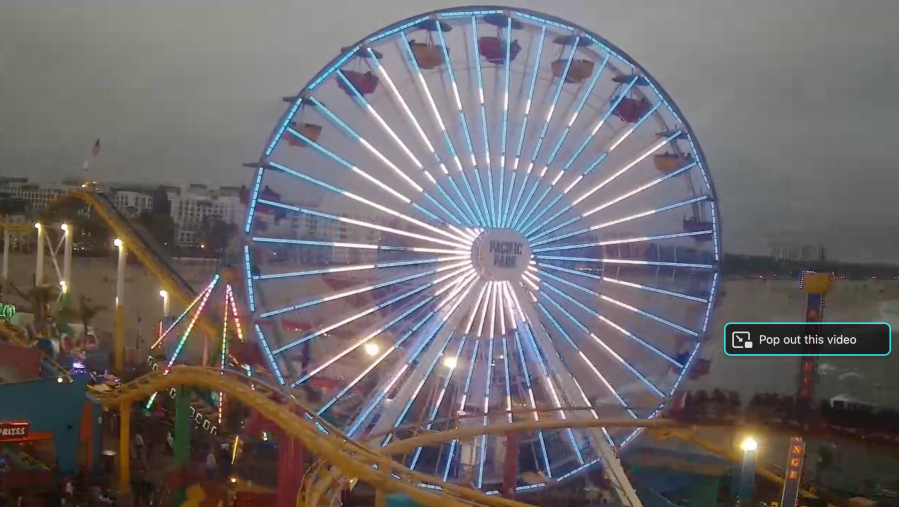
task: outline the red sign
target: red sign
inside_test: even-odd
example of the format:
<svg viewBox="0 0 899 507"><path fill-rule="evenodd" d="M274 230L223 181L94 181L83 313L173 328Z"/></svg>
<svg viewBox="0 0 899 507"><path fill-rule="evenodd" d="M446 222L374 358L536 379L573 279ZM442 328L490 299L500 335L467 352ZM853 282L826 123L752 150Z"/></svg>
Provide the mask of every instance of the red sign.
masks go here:
<svg viewBox="0 0 899 507"><path fill-rule="evenodd" d="M7 441L26 440L29 435L29 423L25 422L0 422L0 442Z"/></svg>

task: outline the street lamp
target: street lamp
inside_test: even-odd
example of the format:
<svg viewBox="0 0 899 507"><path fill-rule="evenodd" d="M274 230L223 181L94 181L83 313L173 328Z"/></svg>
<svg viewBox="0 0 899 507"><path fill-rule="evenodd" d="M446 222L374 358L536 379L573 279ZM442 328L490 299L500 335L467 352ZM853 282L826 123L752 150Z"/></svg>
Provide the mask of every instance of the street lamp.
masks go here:
<svg viewBox="0 0 899 507"><path fill-rule="evenodd" d="M169 296L167 290L160 290L159 293L160 296L163 300L163 317L165 318L169 317L170 312L169 301Z"/></svg>
<svg viewBox="0 0 899 507"><path fill-rule="evenodd" d="M741 449L745 452L752 452L757 451L758 447L758 443L755 439L751 437L746 437L741 443Z"/></svg>
<svg viewBox="0 0 899 507"><path fill-rule="evenodd" d="M114 246L118 248L122 248L123 244L122 240L119 238L115 238L114 241Z"/></svg>
<svg viewBox="0 0 899 507"><path fill-rule="evenodd" d="M758 452L758 443L756 439L751 436L748 436L741 442L740 447L743 452L743 460L741 470L741 476L737 499L739 503L748 504L751 500L755 482L756 467Z"/></svg>
<svg viewBox="0 0 899 507"><path fill-rule="evenodd" d="M370 356L374 356L378 354L379 350L379 346L375 343L371 342L365 344L364 349L365 353Z"/></svg>
<svg viewBox="0 0 899 507"><path fill-rule="evenodd" d="M447 356L443 361L443 365L449 369L451 370L455 368L457 365L457 358L454 356Z"/></svg>

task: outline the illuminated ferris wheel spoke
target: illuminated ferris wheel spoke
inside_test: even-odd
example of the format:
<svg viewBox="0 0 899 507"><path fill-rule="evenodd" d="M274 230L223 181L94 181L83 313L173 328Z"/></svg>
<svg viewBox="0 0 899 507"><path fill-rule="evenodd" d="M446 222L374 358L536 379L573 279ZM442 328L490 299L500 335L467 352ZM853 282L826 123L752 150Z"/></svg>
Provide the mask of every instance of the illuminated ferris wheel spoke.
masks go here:
<svg viewBox="0 0 899 507"><path fill-rule="evenodd" d="M465 274L467 270L463 269L438 278L433 282L409 292L407 296L412 296L430 288L443 284L435 293L403 312L397 317L348 347L337 353L321 365L310 371L290 386L295 387L307 381L329 366L335 363L353 351L364 345L423 306L441 295L447 290L457 286L467 278L461 275ZM420 323L412 328L416 329L438 311L451 299L444 299L437 307L421 319ZM408 338L408 334L400 340L380 358L374 362L372 368L377 365Z"/></svg>
<svg viewBox="0 0 899 507"><path fill-rule="evenodd" d="M418 247L391 246L366 243L355 243L326 241L304 240L255 236L250 239L255 243L260 244L273 244L292 245L315 246L364 250L405 252L430 253L441 254L458 255L464 252L464 250L454 249L443 249Z"/></svg>
<svg viewBox="0 0 899 507"><path fill-rule="evenodd" d="M651 156L660 149L667 145L681 135L682 131L677 131L672 135L654 144L636 158L614 173L606 179L575 199L568 205L547 219L538 226L528 231L528 236L532 236L536 231L549 224L564 214L613 181ZM566 195L570 189L574 188L574 183L565 190ZM601 162L606 157L602 156L598 160ZM612 152L610 148L606 153ZM571 220L576 220L580 217L577 217Z"/></svg>
<svg viewBox="0 0 899 507"><path fill-rule="evenodd" d="M501 141L500 158L497 215L498 227L504 227L505 222L504 203L504 186L507 169L506 163L509 126L509 119L510 87L511 71L510 67L512 36L512 18L508 16L505 31L505 38L504 42L505 50L503 67L504 71L503 93L501 101L502 129L500 136Z"/></svg>
<svg viewBox="0 0 899 507"><path fill-rule="evenodd" d="M475 197L468 179L463 172L463 179L464 183L481 219L481 225L487 228L490 224L486 198L485 198L478 168L470 131L466 118L452 61L449 56L447 45L443 28L441 23L437 23L437 30L444 59L450 80L461 129L464 135L465 143L468 150L469 158L480 194L483 207L483 214Z"/></svg>
<svg viewBox="0 0 899 507"><path fill-rule="evenodd" d="M294 169L274 162L269 162L269 166L273 168L316 186L320 187L366 205L376 210L393 216L454 240L458 241L463 244L469 243L465 238L426 223L394 210L388 207L379 204L333 185L328 184ZM408 204L411 204L414 208L427 214L436 220L440 221L440 219L426 210L426 209L397 194L402 199Z"/></svg>
<svg viewBox="0 0 899 507"><path fill-rule="evenodd" d="M467 185L462 165L457 151L434 99L429 86L417 62L405 33L401 33L401 42L397 41L405 48L407 66L412 68L429 104L433 118L442 134L447 148L460 174ZM458 185L452 175L448 173L444 163L440 166L446 173L447 178L456 195L465 208L471 226L482 225L472 206L477 207L477 203L469 186L469 191L472 200L470 201L464 197ZM450 199L451 203L455 202Z"/></svg>
<svg viewBox="0 0 899 507"><path fill-rule="evenodd" d="M467 342L467 336L463 336L456 350L455 354L444 359L444 365L447 370L444 374L443 381L438 395L429 413L425 427L426 432L430 430L438 415L439 409L448 390L449 384L457 370L456 365L459 358ZM422 447L418 447L415 451L409 467L413 471L416 467L422 451Z"/></svg>
<svg viewBox="0 0 899 507"><path fill-rule="evenodd" d="M505 283L502 288L506 294L510 305L509 312L513 316L515 342L525 379L529 379L524 352L519 334L524 333L530 346L530 354L539 366L542 374L541 380L546 392L550 394L553 406L558 409L558 413L561 419L568 419L562 407L574 405L569 399L567 404L562 401L555 387L553 378L543 359L530 325L526 320L524 312L514 300L515 296L509 283ZM584 462L573 431L568 429L569 442L576 457L581 464ZM528 390L530 402L536 411L536 406L532 387L529 380L526 380L526 386ZM553 347L555 361L562 364L562 360L555 347ZM539 420L537 413L534 413L535 420ZM547 477L553 477L549 471ZM518 318L514 317L517 309ZM547 336L545 328L542 333Z"/></svg>
<svg viewBox="0 0 899 507"><path fill-rule="evenodd" d="M649 242L669 239L693 237L713 234L713 230L709 229L708 230L680 233L622 239L602 241L587 243L557 246L553 247L541 247L532 249L532 252L537 253L566 250L581 249L598 246L621 245L625 244ZM603 262L608 262L604 258Z"/></svg>
<svg viewBox="0 0 899 507"><path fill-rule="evenodd" d="M464 316L471 304L468 296L477 279L476 275L457 288L452 296L453 302L436 323L432 323L430 329L420 335L419 343L412 346L412 352L406 361L402 361L399 369L406 368L414 361L425 364L430 364L439 353L440 347L433 345L442 343L452 334L458 325L459 320ZM396 421L400 410L397 403L386 407L370 433L378 434L389 429L390 421ZM424 369L418 368L413 370L399 390L397 397L403 400L408 399L418 384L425 376ZM458 311L464 301L465 307ZM384 391L377 389L379 393Z"/></svg>
<svg viewBox="0 0 899 507"><path fill-rule="evenodd" d="M539 246L570 238L643 218L682 207L692 205L707 200L708 196L701 196L639 213L568 233L540 240L540 238L566 226L571 225L577 222L582 218L586 218L596 210L592 210L582 215L565 222L558 226L551 228L536 236L530 238L532 246ZM619 202L624 198L617 198L616 201Z"/></svg>
<svg viewBox="0 0 899 507"><path fill-rule="evenodd" d="M433 357L428 366L423 377L415 387L403 409L397 417L394 423L394 428L398 428L402 423L424 386L436 367L440 359L444 354L446 349L453 339L454 332L450 332L449 336L440 348L438 353ZM386 446L392 438L392 433L383 439L381 446Z"/></svg>
<svg viewBox="0 0 899 507"><path fill-rule="evenodd" d="M331 400L323 405L317 415L321 415L334 405L340 397L344 396L348 392L378 366L385 359L431 319L437 315L439 310L448 302L453 299L451 297L443 300L438 306L427 314L417 322L389 349L378 358L352 381ZM458 286L458 282L454 282L439 291L433 296L425 300L422 304L426 304L438 296L447 288L454 286ZM389 392L396 380L392 380L383 392L378 402ZM375 403L366 413L364 412L360 420L365 420L376 405ZM401 370L394 378L398 378L405 370Z"/></svg>
<svg viewBox="0 0 899 507"><path fill-rule="evenodd" d="M628 331L616 323L584 305L577 303L577 305L589 314L598 319L622 334L649 350L678 368L682 369L684 365L680 363L656 347ZM542 270L537 270L543 275L558 282L571 287L597 298L603 299L607 297L581 285L564 279Z"/></svg>
<svg viewBox="0 0 899 507"><path fill-rule="evenodd" d="M519 141L513 166L513 170L518 170L524 146L527 131L529 124L529 118L533 103L533 98L536 86L539 68L541 62L545 40L546 32L546 26L543 26L541 35L536 52L528 95L525 105L522 120L522 124L519 135ZM521 183L516 197L509 214L509 221L505 226L511 226L517 213L518 207L530 177L531 171L533 164L530 165Z"/></svg>
<svg viewBox="0 0 899 507"><path fill-rule="evenodd" d="M535 421L539 421L539 417L533 387L530 381L530 375L525 358L520 337L522 326L520 326L513 333L515 340L516 348L518 351L519 365L525 387L527 391L529 408L532 410L532 416ZM552 477L549 459L545 443L544 433L541 429L538 433L538 441L541 452L542 461L547 478Z"/></svg>
<svg viewBox="0 0 899 507"><path fill-rule="evenodd" d="M562 420L567 420L568 416L563 409L564 405L556 386L556 382L547 367L540 353L553 354L562 363L561 356L555 347L550 351L541 351L538 346L533 333L529 327L526 333L529 345L534 352L541 373L546 380L546 386L549 390L552 405L557 409L557 413ZM568 442L577 460L581 466L585 462L573 430L569 427L566 432L568 437ZM567 402L572 405L576 404L576 399L571 399ZM548 335L546 329L540 324L542 333ZM576 383L576 379L569 373L572 381ZM559 374L564 375L561 371Z"/></svg>
<svg viewBox="0 0 899 507"><path fill-rule="evenodd" d="M661 267L669 267L687 269L715 269L715 266L711 264L687 263L669 262L606 258L586 257L558 256L542 255L535 255L534 259L541 260L566 262L599 263L621 265L648 266Z"/></svg>
<svg viewBox="0 0 899 507"><path fill-rule="evenodd" d="M624 90L619 94L618 98L611 103L604 114L585 138L581 145L576 149L574 153L563 166L559 174L555 179L553 186L557 183L561 176L569 170L574 163L584 151L601 128L605 124L639 78L634 77ZM579 182L590 173L584 172L578 177L546 206L530 220L535 222L551 209ZM535 228L531 228L532 224L525 225L523 229L527 230L526 236L529 236L553 219L551 219ZM559 213L562 214L571 208L569 207Z"/></svg>
<svg viewBox="0 0 899 507"><path fill-rule="evenodd" d="M665 397L664 393L634 366L593 333L578 319L568 312L565 312L566 316L572 319L573 323L582 330L600 346L610 356L623 366L635 376L652 392L661 398ZM549 283L544 281L542 285L548 289L586 312L598 317L598 315L580 302L561 290ZM551 302L556 301L550 295L544 292L541 295Z"/></svg>
<svg viewBox="0 0 899 507"><path fill-rule="evenodd" d="M537 266L544 268L558 271L581 277L590 278L627 287L655 293L704 304L708 304L708 299L666 290L617 279L606 276L601 276L550 264L540 262Z"/></svg>
<svg viewBox="0 0 899 507"><path fill-rule="evenodd" d="M594 73L594 75L573 112L542 170L540 174L545 174L549 168L553 166L557 156L571 131L572 127L586 104L588 99L592 94L594 88L605 69L610 59L611 55L607 53L600 65L599 70ZM549 180L549 185L544 191L538 199L523 216L519 223L520 230L527 230L530 226L532 222L537 220L545 211L535 215L533 214L550 193L566 170L563 168L558 171L556 175ZM563 197L563 194L559 194L554 202L548 205L544 210L550 208Z"/></svg>
<svg viewBox="0 0 899 507"><path fill-rule="evenodd" d="M453 222L458 225L463 225L462 221L435 198L426 191L405 172L378 150L361 135L315 98L311 97L309 101L318 111L326 116L336 125L341 128L349 138L357 141L386 166L405 181L449 218ZM455 206L443 188L424 168L418 168L423 171L431 182L435 184L439 191L451 205ZM379 186L384 186L381 182L360 170L353 169L370 181L375 180ZM462 217L466 216L457 208L458 214ZM392 191L388 185L387 190ZM404 195L404 199L409 200Z"/></svg>
<svg viewBox="0 0 899 507"><path fill-rule="evenodd" d="M476 282L476 277L469 273L463 277L459 283L455 285L447 297L450 302L436 310L436 320L432 321L424 331L418 334L412 344L407 348L408 352L406 358L396 364L393 373L387 377L389 381L374 390L379 394L357 418L350 428L348 434L352 436L365 422L377 405L377 399L382 398L389 392L395 379L409 368L426 349L429 355L433 354L434 348L428 346L435 342L439 342L454 330L465 309L461 312L456 311L464 300L465 301L471 289ZM378 434L387 429L379 425L368 433ZM411 374L421 376L421 370L414 370ZM408 382L403 384L403 389L410 389ZM383 422L385 418L381 417L379 421ZM391 416L395 419L396 413Z"/></svg>
<svg viewBox="0 0 899 507"><path fill-rule="evenodd" d="M600 382L628 413L632 418L637 419L637 414L630 408L626 402L612 385L574 341L562 326L543 304L538 301L537 306L550 322L556 331L561 334L570 347L576 352L578 356L587 366ZM577 379L572 375L573 382L575 383L579 396L585 407L593 407L594 403L590 401ZM550 300L550 303L554 305L558 310L567 316L567 312L554 300ZM608 440L609 444L614 446L615 444L607 430L603 427L603 432ZM600 418L595 410L591 408L589 412L595 420Z"/></svg>
<svg viewBox="0 0 899 507"><path fill-rule="evenodd" d="M489 205L489 218L488 223L493 227L499 227L498 216L496 208L496 201L494 191L493 167L490 146L487 112L485 101L485 96L481 62L481 58L478 50L479 46L477 22L477 17L472 15L471 22L471 34L472 44L471 48L472 66L474 67L476 76L476 86L479 103L484 155L484 163L487 173L487 181Z"/></svg>
<svg viewBox="0 0 899 507"><path fill-rule="evenodd" d="M260 314L258 318L267 318L303 309L344 298L372 291L378 289L392 286L434 275L447 270L469 265L470 261L461 261L461 262L450 264L426 271L393 279L364 287L332 294L328 296L307 301L290 306Z"/></svg>
<svg viewBox="0 0 899 507"><path fill-rule="evenodd" d="M255 275L251 278L255 280L267 280L311 276L350 272L414 266L463 260L469 258L469 255L458 255L418 260L406 261L384 262L343 266L331 268L302 270L298 271Z"/></svg>
<svg viewBox="0 0 899 507"><path fill-rule="evenodd" d="M565 63L565 67L563 73L558 79L558 83L551 103L547 110L541 129L541 133L537 140L529 162L526 174L530 174L540 153L559 100L571 67L571 65L578 48L580 38L578 35L575 39ZM544 167L535 180L526 198L521 207L516 213L509 227L516 228L523 212L527 209L530 201L548 169Z"/></svg>
<svg viewBox="0 0 899 507"><path fill-rule="evenodd" d="M467 241L463 243L461 238L454 241L449 241L425 235L410 232L394 228L379 225L346 217L338 216L314 210L301 208L296 206L260 199L259 204L281 209L295 213L308 215L344 223L355 225L359 227L366 228L418 239L447 246L455 247L461 250L467 248L469 243Z"/></svg>
<svg viewBox="0 0 899 507"><path fill-rule="evenodd" d="M444 175L450 175L446 165L430 140L424 131L415 115L411 111L403 96L399 91L385 68L381 63L374 51L369 48L367 50L371 58L382 77L388 85L392 93L395 100L400 104L408 119L414 127L420 139L432 156ZM461 210L449 196L445 190L425 167L421 166L420 168L431 182L437 186L441 194L450 204L456 208L460 215L464 216ZM456 191L461 199L461 194L454 180L450 176L449 180L452 186ZM425 87L427 85L422 76L422 82ZM467 202L463 198L463 202L467 207ZM476 221L467 225L476 225ZM431 97L428 89L427 94L429 98Z"/></svg>
<svg viewBox="0 0 899 507"><path fill-rule="evenodd" d="M462 414L467 402L477 359L480 346L480 341L475 341L471 354L468 360L469 367L464 386L457 413ZM448 451L442 480L447 481L449 476L456 448L459 445L457 440L453 440Z"/></svg>

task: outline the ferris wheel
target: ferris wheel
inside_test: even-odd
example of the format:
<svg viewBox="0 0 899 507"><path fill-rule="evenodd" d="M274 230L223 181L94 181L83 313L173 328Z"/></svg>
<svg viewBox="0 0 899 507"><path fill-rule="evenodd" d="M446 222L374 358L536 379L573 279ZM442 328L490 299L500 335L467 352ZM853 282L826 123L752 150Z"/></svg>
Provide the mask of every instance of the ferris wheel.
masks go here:
<svg viewBox="0 0 899 507"><path fill-rule="evenodd" d="M647 72L602 38L569 22L529 11L469 7L429 13L391 25L346 48L296 95L285 99L289 104L263 152L248 190L244 254L248 299L261 349L278 381L356 440L382 434L382 445L394 438L389 432L413 423L434 430L546 418L655 417L698 362L717 287L720 244L714 189L696 138L680 112ZM575 475L598 463L615 469L614 453L633 441L639 429L547 430L524 435L518 442L519 490L533 489ZM493 492L500 488L505 437L480 437L417 450L404 458L412 469Z"/></svg>

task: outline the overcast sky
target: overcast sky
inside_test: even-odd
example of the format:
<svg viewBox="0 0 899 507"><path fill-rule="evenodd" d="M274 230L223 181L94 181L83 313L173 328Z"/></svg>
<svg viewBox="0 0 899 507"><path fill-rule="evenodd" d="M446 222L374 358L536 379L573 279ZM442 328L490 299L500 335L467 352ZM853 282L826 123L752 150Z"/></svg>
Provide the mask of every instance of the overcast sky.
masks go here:
<svg viewBox="0 0 899 507"><path fill-rule="evenodd" d="M899 207L895 203L899 171L899 0L879 0L521 0L514 4L573 20L609 39L649 70L671 94L692 125L707 156L723 212L726 251L764 251L770 237L795 237L797 241L824 242L836 257L858 260L893 260L899 257ZM51 180L78 174L95 138L102 137L102 151L95 170L97 179L233 184L249 181L241 162L255 160L284 106L279 97L297 92L341 48L399 19L454 3L435 0L333 0L313 2L290 0L3 0L0 4L0 174Z"/></svg>

